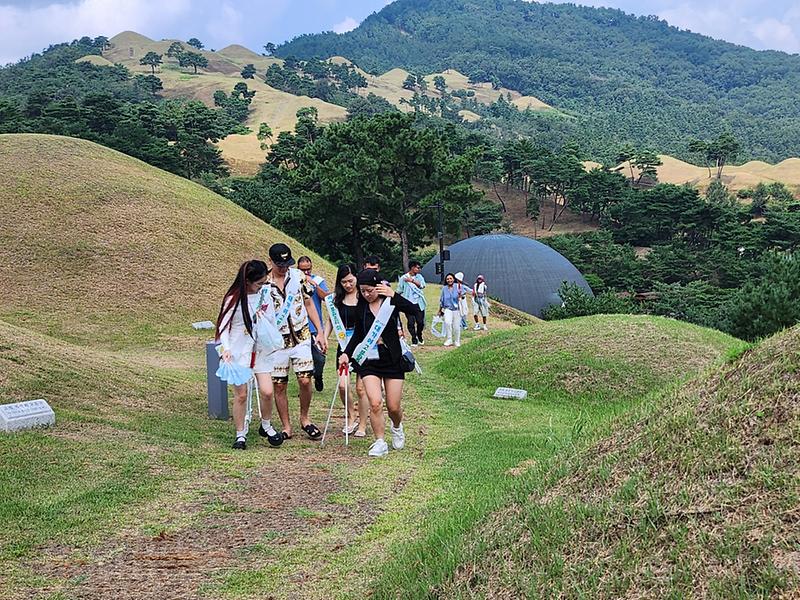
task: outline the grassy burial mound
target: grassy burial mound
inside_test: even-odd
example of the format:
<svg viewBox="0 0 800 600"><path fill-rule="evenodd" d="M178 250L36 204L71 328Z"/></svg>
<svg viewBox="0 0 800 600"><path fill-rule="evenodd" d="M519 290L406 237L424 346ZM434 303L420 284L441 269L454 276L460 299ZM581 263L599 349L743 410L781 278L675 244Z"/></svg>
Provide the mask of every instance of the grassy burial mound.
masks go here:
<svg viewBox="0 0 800 600"><path fill-rule="evenodd" d="M479 597L488 594L498 597L709 597L714 598L795 597L800 581L800 347L800 328L796 327L763 342L731 364L649 402L613 435L574 457L568 458L547 475L549 483L487 521L469 564L463 564L445 595Z"/></svg>
<svg viewBox="0 0 800 600"><path fill-rule="evenodd" d="M65 339L122 345L183 343L179 334L193 321L215 319L221 299L242 260L266 257L268 246L277 241L289 243L297 255L309 253L329 279L333 269L298 243L227 200L201 186L94 143L68 137L25 135L0 135L0 208L4 216L0 226L0 319Z"/></svg>
<svg viewBox="0 0 800 600"><path fill-rule="evenodd" d="M450 597L449 589L440 588L460 565L470 564L476 551L472 545L482 536L493 538L490 530L476 536L476 529L490 516L542 484L539 473L555 456L574 453L606 428L613 417L633 407L644 398L725 360L746 347L742 342L719 332L663 318L601 315L532 325L483 337L448 353L429 370L435 372L417 387L419 393L432 399L436 416L427 433L441 445L426 452L429 463L441 465L434 484L440 495L424 507L425 515L412 536L392 551L392 560L375 585L376 597L426 597L435 589L438 597ZM491 394L499 386L526 388L529 397L523 401L492 399ZM479 597L493 597L494 590L481 587Z"/></svg>

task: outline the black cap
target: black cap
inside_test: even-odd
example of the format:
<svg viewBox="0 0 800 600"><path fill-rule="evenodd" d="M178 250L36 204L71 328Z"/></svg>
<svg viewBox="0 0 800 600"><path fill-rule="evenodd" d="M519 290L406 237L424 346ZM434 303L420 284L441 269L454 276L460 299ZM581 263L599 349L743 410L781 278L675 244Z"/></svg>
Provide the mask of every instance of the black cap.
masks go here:
<svg viewBox="0 0 800 600"><path fill-rule="evenodd" d="M375 270L371 269L366 269L361 271L358 275L357 280L358 285L376 286L382 283L382 278L379 272Z"/></svg>
<svg viewBox="0 0 800 600"><path fill-rule="evenodd" d="M272 245L269 249L269 256L270 260L274 265L282 268L291 266L295 264L295 260L292 256L290 248L286 244L280 243Z"/></svg>

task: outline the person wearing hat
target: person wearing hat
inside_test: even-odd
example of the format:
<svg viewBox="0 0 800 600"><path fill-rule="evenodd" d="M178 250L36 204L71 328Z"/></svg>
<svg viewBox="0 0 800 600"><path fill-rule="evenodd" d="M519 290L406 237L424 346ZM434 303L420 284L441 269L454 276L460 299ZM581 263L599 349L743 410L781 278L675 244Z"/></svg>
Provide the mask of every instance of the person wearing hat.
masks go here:
<svg viewBox="0 0 800 600"><path fill-rule="evenodd" d="M419 308L398 294L384 282L382 276L374 269L366 269L357 275L359 298L356 308L353 334L339 360L340 367L352 362L354 370L362 379L370 405L370 421L375 440L369 450L369 457L384 457L389 451L385 438L385 424L382 409L382 386L385 391L387 411L391 420L392 447L397 450L405 446L405 435L402 422L403 415L401 401L405 375L402 365L403 353L398 333L399 312L410 314Z"/></svg>
<svg viewBox="0 0 800 600"><path fill-rule="evenodd" d="M482 329L488 332L487 322L489 307L486 282L483 275L478 275L472 290L472 294L473 314L475 323L474 327L475 331ZM482 318L483 322L482 328L479 322L479 314Z"/></svg>
<svg viewBox="0 0 800 600"><path fill-rule="evenodd" d="M469 310L467 299L467 294L473 291L463 283L464 276L463 272L458 272L454 275L459 297L458 307L460 318L460 327L465 330L468 328L467 321Z"/></svg>
<svg viewBox="0 0 800 600"><path fill-rule="evenodd" d="M300 416L301 429L312 439L318 439L323 433L310 421L309 412L312 395L312 383L314 368L311 346L312 342L309 321L316 327L317 334L314 341L324 354L327 350L327 342L318 312L312 298L313 291L307 283L305 275L297 269L291 268L295 261L288 246L278 242L270 247L269 256L272 267L268 273L267 280L275 307L276 324L284 340L284 348L275 352L272 373L276 406L282 423L282 438L289 439L293 436L289 412L287 390L290 367L294 372L299 384Z"/></svg>

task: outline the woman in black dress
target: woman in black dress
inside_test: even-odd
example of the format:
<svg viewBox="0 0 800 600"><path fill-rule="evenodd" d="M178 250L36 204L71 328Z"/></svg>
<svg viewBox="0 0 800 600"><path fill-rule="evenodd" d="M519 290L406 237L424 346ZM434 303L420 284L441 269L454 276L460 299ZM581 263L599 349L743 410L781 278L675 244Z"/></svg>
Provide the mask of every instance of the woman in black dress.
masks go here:
<svg viewBox="0 0 800 600"><path fill-rule="evenodd" d="M344 264L338 268L334 291L333 302L345 329L346 337L345 345L349 341L354 332L356 319L356 308L358 301L357 281L356 276L358 272L355 265ZM346 407L349 417L346 433L358 437L365 437L368 418L369 404L361 379L357 376L356 383L356 392L358 396L358 412L356 409L352 394L347 394L349 401ZM344 404L346 387L350 385L349 376L340 376L339 381L339 394ZM325 329L325 337L328 338L333 331L333 324L332 319L327 319ZM337 345L337 362L342 353L341 345Z"/></svg>
<svg viewBox="0 0 800 600"><path fill-rule="evenodd" d="M408 314L418 310L418 306L396 294L392 288L382 282L383 279L377 271L367 269L358 274L359 299L356 308L356 319L354 332L344 352L339 359L340 366L349 362L359 346L367 336L374 323L384 301L387 297L393 309L379 338L373 348L372 357L367 357L360 365L354 361L354 370L362 378L370 404L370 420L375 439L369 451L370 456L380 457L388 454L388 445L384 439L385 425L382 409L382 384L385 391L387 411L391 420L392 446L398 450L404 448L405 438L402 422L403 414L401 404L402 391L405 374L401 366L402 352L398 332L399 311ZM373 357L376 349L378 358Z"/></svg>

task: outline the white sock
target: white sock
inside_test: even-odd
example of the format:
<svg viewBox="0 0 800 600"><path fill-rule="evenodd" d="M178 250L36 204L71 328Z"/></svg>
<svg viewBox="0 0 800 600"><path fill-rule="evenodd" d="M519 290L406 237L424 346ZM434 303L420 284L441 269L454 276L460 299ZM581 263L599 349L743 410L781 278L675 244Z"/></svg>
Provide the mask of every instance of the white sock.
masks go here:
<svg viewBox="0 0 800 600"><path fill-rule="evenodd" d="M242 440L246 440L247 432L247 430L243 430L239 431L237 429L236 436L237 440L242 439Z"/></svg>
<svg viewBox="0 0 800 600"><path fill-rule="evenodd" d="M273 436L278 434L271 424L271 419L262 419L261 422L263 428L269 436Z"/></svg>

